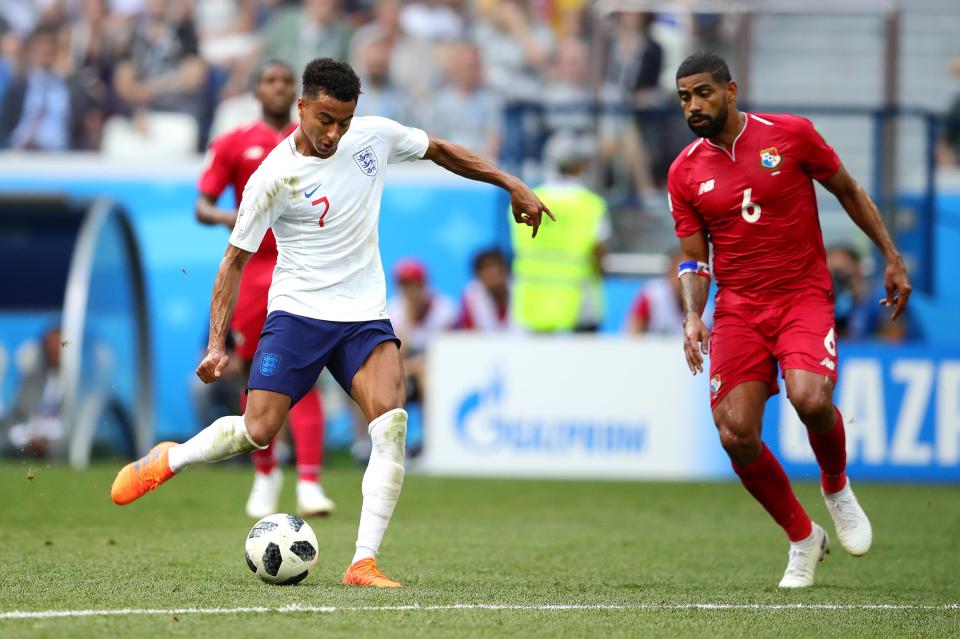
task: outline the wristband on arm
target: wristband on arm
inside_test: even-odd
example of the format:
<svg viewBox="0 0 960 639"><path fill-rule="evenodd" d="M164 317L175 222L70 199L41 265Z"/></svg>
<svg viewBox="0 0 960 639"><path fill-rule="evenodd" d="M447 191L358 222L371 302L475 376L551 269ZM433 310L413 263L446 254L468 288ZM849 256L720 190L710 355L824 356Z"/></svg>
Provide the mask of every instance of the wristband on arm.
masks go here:
<svg viewBox="0 0 960 639"><path fill-rule="evenodd" d="M711 276L709 264L705 262L700 262L693 260L681 262L678 267L678 278L687 273L692 273L710 278Z"/></svg>

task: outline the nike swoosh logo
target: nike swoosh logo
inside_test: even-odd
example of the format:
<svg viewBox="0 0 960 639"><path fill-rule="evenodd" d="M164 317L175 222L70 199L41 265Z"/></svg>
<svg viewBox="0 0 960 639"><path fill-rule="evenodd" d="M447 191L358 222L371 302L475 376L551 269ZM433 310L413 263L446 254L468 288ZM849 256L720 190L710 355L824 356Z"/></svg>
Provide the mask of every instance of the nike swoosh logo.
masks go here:
<svg viewBox="0 0 960 639"><path fill-rule="evenodd" d="M310 198L317 190L321 184L318 184L318 185L314 187L314 189L308 192L306 190L304 193L305 198Z"/></svg>

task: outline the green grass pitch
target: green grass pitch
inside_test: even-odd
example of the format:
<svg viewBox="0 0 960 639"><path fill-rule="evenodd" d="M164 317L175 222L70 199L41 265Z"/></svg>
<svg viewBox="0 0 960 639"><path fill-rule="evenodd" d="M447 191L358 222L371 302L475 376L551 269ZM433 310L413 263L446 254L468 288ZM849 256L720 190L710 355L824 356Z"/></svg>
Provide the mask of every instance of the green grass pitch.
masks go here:
<svg viewBox="0 0 960 639"><path fill-rule="evenodd" d="M242 514L251 477L248 467L236 464L190 470L132 506L117 508L107 494L118 464L98 465L83 473L35 462L0 464L0 637L278 637L314 636L333 637L530 637L763 636L792 637L960 636L960 598L960 488L858 484L858 495L874 522L875 546L865 558L847 557L835 539L833 552L817 572L818 586L802 592L780 592L775 588L786 562L786 542L781 532L737 484L574 482L439 479L410 474L379 560L382 570L407 586L398 591L347 588L338 582L351 557L359 510L360 471L341 463L328 470L324 485L339 507L334 517L310 521L320 541L319 567L300 586L276 587L260 583L245 567L242 542L252 523ZM161 613L53 618L14 618L11 611L115 610L157 608ZM281 611L198 614L175 609L293 606L332 607L334 611ZM797 493L815 519L833 532L815 484L799 484ZM681 607L697 603L756 604L753 608L702 609ZM281 508L293 510L292 475L288 475ZM549 605L606 605L606 609L545 609ZM517 606L513 609L453 608L478 604ZM866 608L872 604L896 604L888 609ZM421 609L391 610L384 608L416 605Z"/></svg>

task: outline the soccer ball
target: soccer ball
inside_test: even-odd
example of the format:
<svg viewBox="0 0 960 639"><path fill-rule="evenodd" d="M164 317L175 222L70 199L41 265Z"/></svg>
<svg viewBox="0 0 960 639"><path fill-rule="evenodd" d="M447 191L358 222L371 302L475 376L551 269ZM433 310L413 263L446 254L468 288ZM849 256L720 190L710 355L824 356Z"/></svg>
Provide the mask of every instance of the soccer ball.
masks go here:
<svg viewBox="0 0 960 639"><path fill-rule="evenodd" d="M298 516L280 513L263 518L257 522L250 531L245 542L245 554L247 567L265 582L277 585L291 585L304 580L317 563L317 542L316 535L308 524Z"/></svg>

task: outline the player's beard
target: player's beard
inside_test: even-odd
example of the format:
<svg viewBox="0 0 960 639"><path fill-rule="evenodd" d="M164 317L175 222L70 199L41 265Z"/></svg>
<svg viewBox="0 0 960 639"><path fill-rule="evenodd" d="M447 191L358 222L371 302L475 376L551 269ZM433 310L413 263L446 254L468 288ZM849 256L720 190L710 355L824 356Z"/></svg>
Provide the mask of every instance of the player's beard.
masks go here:
<svg viewBox="0 0 960 639"><path fill-rule="evenodd" d="M728 107L724 102L716 118L703 114L698 114L697 117L701 118L701 122L695 125L691 123L690 118L686 119L689 127L698 137L705 138L711 138L717 135L721 132L728 117Z"/></svg>

